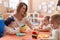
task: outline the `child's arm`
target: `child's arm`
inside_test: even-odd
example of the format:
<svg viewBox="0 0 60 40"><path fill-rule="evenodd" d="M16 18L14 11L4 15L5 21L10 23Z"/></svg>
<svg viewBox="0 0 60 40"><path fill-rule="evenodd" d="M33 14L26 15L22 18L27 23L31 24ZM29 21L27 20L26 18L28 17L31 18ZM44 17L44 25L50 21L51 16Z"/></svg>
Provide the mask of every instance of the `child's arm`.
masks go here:
<svg viewBox="0 0 60 40"><path fill-rule="evenodd" d="M5 32L8 34L15 34L19 32L18 29L16 30L12 28L8 27L5 27Z"/></svg>
<svg viewBox="0 0 60 40"><path fill-rule="evenodd" d="M40 40L58 40L58 35L59 37L58 32L59 31L53 31L52 35L48 38L42 39Z"/></svg>
<svg viewBox="0 0 60 40"><path fill-rule="evenodd" d="M58 38L59 34L58 30L54 30L56 31L53 31L51 37L49 38L56 40L58 40L59 36Z"/></svg>
<svg viewBox="0 0 60 40"><path fill-rule="evenodd" d="M41 25L41 29L38 30L45 32L50 32L51 28L50 27L43 29L43 25Z"/></svg>

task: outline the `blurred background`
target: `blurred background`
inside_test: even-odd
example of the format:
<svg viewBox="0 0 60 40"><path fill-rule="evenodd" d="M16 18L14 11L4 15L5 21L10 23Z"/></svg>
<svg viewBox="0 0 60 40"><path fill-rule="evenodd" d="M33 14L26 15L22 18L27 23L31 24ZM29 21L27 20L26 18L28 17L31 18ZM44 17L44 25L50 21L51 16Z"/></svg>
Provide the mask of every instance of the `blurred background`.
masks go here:
<svg viewBox="0 0 60 40"><path fill-rule="evenodd" d="M32 18L35 19L36 22L36 19L40 19L38 17L44 18L43 17L48 15L51 16L55 14L60 14L60 0L0 0L0 14L3 14L5 21L10 15L14 15L16 11L16 8L20 2L23 2L27 4L28 6L27 17L31 18L32 19ZM32 20L32 21L33 21L34 20Z"/></svg>

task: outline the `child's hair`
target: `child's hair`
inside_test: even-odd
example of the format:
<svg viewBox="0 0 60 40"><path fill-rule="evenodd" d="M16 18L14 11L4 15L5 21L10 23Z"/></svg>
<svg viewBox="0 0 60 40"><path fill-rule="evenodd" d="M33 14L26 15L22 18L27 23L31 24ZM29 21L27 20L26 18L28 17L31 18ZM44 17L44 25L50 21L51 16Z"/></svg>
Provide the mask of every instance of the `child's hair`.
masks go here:
<svg viewBox="0 0 60 40"><path fill-rule="evenodd" d="M10 17L12 18L7 18L9 19L5 20L5 22L4 22L6 26L10 25L10 23L15 21L13 17Z"/></svg>
<svg viewBox="0 0 60 40"><path fill-rule="evenodd" d="M60 24L60 15L58 14L56 14L52 16L51 19L52 22L57 22L55 23Z"/></svg>
<svg viewBox="0 0 60 40"><path fill-rule="evenodd" d="M46 16L45 19L46 20L48 20L49 22L50 16Z"/></svg>

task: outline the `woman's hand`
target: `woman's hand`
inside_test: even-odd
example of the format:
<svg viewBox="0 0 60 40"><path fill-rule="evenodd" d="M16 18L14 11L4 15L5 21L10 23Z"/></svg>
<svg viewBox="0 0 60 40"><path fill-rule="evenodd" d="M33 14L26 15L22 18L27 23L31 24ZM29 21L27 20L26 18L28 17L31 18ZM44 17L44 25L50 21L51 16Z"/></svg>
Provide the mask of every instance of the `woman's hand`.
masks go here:
<svg viewBox="0 0 60 40"><path fill-rule="evenodd" d="M29 25L30 29L34 30L33 29L33 25L29 22L30 21L26 19L22 20L27 24L28 27Z"/></svg>

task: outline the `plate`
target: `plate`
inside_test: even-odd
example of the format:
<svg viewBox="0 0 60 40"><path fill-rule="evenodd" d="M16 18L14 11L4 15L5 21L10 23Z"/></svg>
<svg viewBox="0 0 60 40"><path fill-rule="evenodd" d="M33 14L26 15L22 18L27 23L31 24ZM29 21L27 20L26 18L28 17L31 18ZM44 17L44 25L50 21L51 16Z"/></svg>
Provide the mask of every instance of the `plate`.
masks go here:
<svg viewBox="0 0 60 40"><path fill-rule="evenodd" d="M15 35L20 36L25 36L25 33L18 33Z"/></svg>

